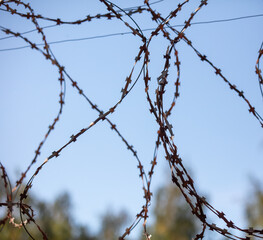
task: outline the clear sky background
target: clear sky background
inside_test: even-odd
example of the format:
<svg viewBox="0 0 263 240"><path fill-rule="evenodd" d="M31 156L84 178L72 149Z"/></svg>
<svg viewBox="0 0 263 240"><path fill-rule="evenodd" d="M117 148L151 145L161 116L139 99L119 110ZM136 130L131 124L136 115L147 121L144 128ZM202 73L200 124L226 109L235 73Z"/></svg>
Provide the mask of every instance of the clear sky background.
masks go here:
<svg viewBox="0 0 263 240"><path fill-rule="evenodd" d="M185 165L192 174L198 191L205 195L216 208L225 212L232 221L246 227L244 216L244 204L250 199L251 187L250 176L263 183L262 171L263 163L263 131L256 119L249 113L247 105L218 77L207 63L201 61L185 43L181 42L177 45L181 64L181 81L180 96L170 120L174 127L175 141ZM142 188L136 161L121 140L110 128L106 122L100 122L62 152L59 158L53 159L47 164L33 182L32 192L40 198L46 200L52 200L60 193L66 191L70 193L73 201L74 213L78 221L89 226L95 231L98 227L100 215L110 208L117 211L124 208L128 210L132 217L139 212L144 202ZM59 86L57 70L39 53L29 48L6 51L1 50L27 45L20 39L0 40L0 67L1 72L0 105L0 159L14 183L19 172L24 171L33 158L34 152L59 110ZM84 91L89 98L105 111L120 99L120 92L130 71L141 42L131 34L56 44L51 45L52 50L58 60ZM185 32L195 47L212 61L232 83L245 92L245 95L262 115L263 109L255 67L258 51L263 39L263 17L259 17L227 22L193 25ZM149 110L145 95L143 78L139 82L110 118L130 144L134 146L148 173L156 139L157 125ZM98 115L71 85L66 78L66 98L62 116L42 149L38 162L28 175L27 181L38 165L55 150L65 144L71 135L88 126ZM81 0L75 1L63 0L32 1L31 6L42 15L71 21L107 11L101 2L93 0ZM125 25L118 21L100 19L77 26L63 26L44 29L48 42L77 38L83 38L130 31ZM210 0L207 5L198 13L193 22L226 19L263 13L263 0L246 1L242 0L220 1ZM169 43L160 36L152 42L150 69L152 80L150 87L153 94L163 63L163 56ZM0 11L0 25L19 32L31 30L35 27L28 21ZM158 156L158 163L153 180L153 194L157 187L170 180L168 165L161 150ZM182 24L195 9L199 5L199 1L191 1L171 24ZM152 6L166 16L179 2L171 0L166 0ZM156 27L147 14L133 16L142 29ZM143 1L119 1L114 2L123 8L142 5ZM30 40L40 43L41 39L35 32L26 35ZM174 88L171 83L166 96L168 102L172 100ZM176 79L176 68L170 73L170 80ZM51 25L46 21L39 21L41 26ZM5 37L4 33L0 31L0 38ZM151 32L144 32L148 37Z"/></svg>

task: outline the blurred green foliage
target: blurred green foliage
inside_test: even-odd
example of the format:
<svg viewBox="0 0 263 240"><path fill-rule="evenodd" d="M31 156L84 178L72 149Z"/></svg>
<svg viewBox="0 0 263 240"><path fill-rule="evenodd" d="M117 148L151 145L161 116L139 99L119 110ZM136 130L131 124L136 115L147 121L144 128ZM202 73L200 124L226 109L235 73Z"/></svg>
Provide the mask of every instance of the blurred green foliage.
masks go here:
<svg viewBox="0 0 263 240"><path fill-rule="evenodd" d="M261 184L257 181L252 179L251 184L253 188L252 196L249 197L248 200L246 207L246 216L248 227L252 227L256 229L263 229L263 190ZM250 239L254 239L256 238L252 238Z"/></svg>
<svg viewBox="0 0 263 240"><path fill-rule="evenodd" d="M170 183L166 185L161 187L160 187L156 193L154 208L154 212L155 222L148 229L152 236L151 239L154 240L188 240L193 238L198 232L200 227L196 221L196 219L193 215L190 208L178 188L174 184Z"/></svg>
<svg viewBox="0 0 263 240"><path fill-rule="evenodd" d="M105 212L101 217L101 226L97 234L91 234L86 226L84 226L77 224L73 216L70 195L66 193L60 195L52 202L47 202L39 200L32 193L24 202L31 206L34 211L35 216L34 218L36 222L47 236L49 240L96 240L100 239L109 240L117 240L121 232L122 228L127 223L128 215L124 210L118 213L114 213L110 211ZM0 240L32 240L23 227L15 227L7 221L5 225L0 230ZM31 223L26 225L28 232L37 240L43 239L42 235L35 224ZM6 198L5 189L1 180L0 182L0 203L6 203ZM21 223L19 210L17 207L13 207L13 216L15 219L15 223ZM0 207L0 221L5 214L4 210L6 207ZM19 193L16 198L18 200ZM25 187L21 187L22 190Z"/></svg>
<svg viewBox="0 0 263 240"><path fill-rule="evenodd" d="M90 235L85 227L77 225L74 221L73 216L72 218L70 196L67 194L62 194L56 198L54 202L50 203L38 200L34 197L27 199L27 203L34 209L35 215L35 219L37 223L45 233L49 239L60 240L96 240L96 238ZM15 227L11 224L7 222L0 233L0 240L24 240L31 239L26 232L23 227L19 228ZM28 231L36 240L43 239L41 232L37 228L33 223L31 223L26 225ZM19 217L19 209L13 207L13 214L16 223L20 223L21 221ZM3 201L3 193L0 197L2 203Z"/></svg>
<svg viewBox="0 0 263 240"><path fill-rule="evenodd" d="M36 222L46 234L50 240L117 240L120 235L124 232L124 228L128 226L128 221L129 217L126 211L121 211L117 213L110 211L106 211L101 217L101 225L99 231L95 234L91 234L86 226L77 224L72 214L72 206L69 194L65 193L60 195L52 202L47 202L39 200L33 195L27 198L27 202L34 210ZM200 225L192 214L190 209L183 196L175 185L171 183L159 188L154 199L153 212L151 216L155 219L153 223L147 227L147 231L152 235L151 240L188 240L193 238L200 230ZM246 205L246 217L249 226L262 229L263 225L263 190L257 182L253 183L254 189L252 195ZM7 221L3 228L0 229L0 240L26 240L31 239L26 232L23 227L19 228L15 227ZM29 232L36 240L43 239L41 233L33 223L26 225ZM5 190L1 181L0 184L0 203L6 202L5 195ZM19 215L19 208L13 207L13 214L16 223L21 222ZM140 239L145 240L145 236L142 234ZM2 217L4 213L2 208L0 212Z"/></svg>

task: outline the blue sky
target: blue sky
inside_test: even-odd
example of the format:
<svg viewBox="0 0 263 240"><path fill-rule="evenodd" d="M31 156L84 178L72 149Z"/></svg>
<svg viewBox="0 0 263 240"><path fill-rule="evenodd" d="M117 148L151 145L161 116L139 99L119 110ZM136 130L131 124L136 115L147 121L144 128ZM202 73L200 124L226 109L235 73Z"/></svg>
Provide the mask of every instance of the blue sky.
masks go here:
<svg viewBox="0 0 263 240"><path fill-rule="evenodd" d="M253 177L262 182L263 133L259 124L248 111L247 106L214 72L212 68L200 60L186 44L182 42L177 45L181 64L181 80L180 97L170 120L174 127L175 141L185 164L192 173L198 190L207 196L217 209L223 210L233 222L245 225L243 205L249 200L250 186L249 177ZM123 143L105 122L100 122L61 153L60 157L51 160L34 180L32 192L40 198L47 200L51 200L63 191L68 191L72 196L75 217L82 223L89 225L94 230L98 227L99 217L106 209L111 208L117 211L125 207L133 217L139 212L144 202L142 188L136 161ZM38 53L28 48L18 50L0 52L1 73L0 104L1 115L0 159L14 182L16 174L24 170L31 161L35 151L59 109L59 86L57 70ZM134 35L124 35L105 38L56 44L50 46L58 60L89 97L102 109L106 110L119 100L121 96L120 92L131 69L141 43ZM262 25L263 17L258 17L236 21L198 25L194 25L186 31L194 46L220 68L227 79L245 92L246 96L262 115L262 101L255 72L255 66L259 48L263 39ZM110 118L129 142L135 147L142 162L148 171L152 159L157 128L156 122L151 114L145 96L143 80L141 78L136 86ZM38 165L55 150L64 145L72 134L89 125L97 116L86 101L72 88L70 82L66 79L66 93L65 104L61 118L42 149L38 162L29 174L27 179L31 176ZM98 1L51 1L31 2L35 12L50 17L59 17L66 20L75 20L90 15L107 12L105 6ZM66 39L88 37L130 31L125 25L117 21L95 20L78 26L64 26L44 29L48 42ZM211 1L197 14L193 22L232 18L263 13L263 2L259 0L249 1ZM151 88L152 94L163 66L163 55L169 43L159 36L150 47L151 55L150 70L152 79ZM21 32L35 28L32 24L16 16L10 16L4 12L0 13L0 25ZM170 179L167 163L162 150L158 154L158 163L153 180L153 191ZM181 24L198 5L199 1L190 1L189 5L184 9L172 24ZM165 15L176 6L172 0L165 0L153 6ZM133 17L143 29L155 27L148 14ZM0 40L0 49L24 46L24 42L19 39ZM127 7L141 5L142 1L125 2L115 1L120 7ZM42 41L35 32L25 35L34 42ZM172 101L173 88L172 83L167 91L167 102ZM176 76L176 68L170 74L171 82ZM41 26L50 25L45 21L38 21ZM0 38L6 36L0 32ZM139 72L139 65L135 71Z"/></svg>

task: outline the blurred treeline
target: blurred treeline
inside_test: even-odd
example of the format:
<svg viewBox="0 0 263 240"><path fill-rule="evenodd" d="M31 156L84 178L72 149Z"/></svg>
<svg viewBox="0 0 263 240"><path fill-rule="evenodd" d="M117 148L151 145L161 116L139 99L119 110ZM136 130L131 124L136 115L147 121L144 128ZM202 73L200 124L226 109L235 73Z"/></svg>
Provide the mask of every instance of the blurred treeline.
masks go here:
<svg viewBox="0 0 263 240"><path fill-rule="evenodd" d="M118 240L118 237L122 234L122 230L129 225L131 219L126 211L121 211L117 213L109 211L102 215L100 230L95 234L90 232L88 228L77 223L73 216L70 195L66 193L58 196L52 203L42 201L33 196L27 199L28 204L32 206L35 212L35 221L39 224L50 240ZM153 223L147 229L152 235L152 240L191 240L196 234L200 232L200 224L192 214L182 195L175 185L168 184L159 188L155 195L153 210L151 217L155 219ZM247 225L260 228L263 228L263 191L259 184L254 183L253 192L248 201L246 207ZM23 228L16 228L8 222L1 228L0 237L1 240L24 240L31 239ZM36 240L43 239L41 234L34 224L29 224L27 227L29 232ZM5 193L2 183L0 183L0 203L6 202ZM14 214L16 217L16 223L20 222L19 213L19 209L14 209ZM142 232L141 240L146 239ZM3 215L3 206L0 213Z"/></svg>

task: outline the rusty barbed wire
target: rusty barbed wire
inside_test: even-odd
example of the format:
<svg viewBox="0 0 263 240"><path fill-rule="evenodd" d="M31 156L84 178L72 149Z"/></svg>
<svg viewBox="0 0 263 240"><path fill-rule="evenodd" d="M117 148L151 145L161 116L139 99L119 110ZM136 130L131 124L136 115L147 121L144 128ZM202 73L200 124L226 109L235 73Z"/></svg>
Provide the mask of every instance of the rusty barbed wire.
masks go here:
<svg viewBox="0 0 263 240"><path fill-rule="evenodd" d="M98 0L107 8L107 13L87 16L73 21L66 21L59 18L50 18L36 13L29 3L18 0L1 0L0 5L1 10L32 22L37 33L41 38L43 47L23 35L28 32L22 33L0 26L1 31L6 34L7 38L12 37L21 39L34 50L38 52L57 69L59 84L59 109L55 118L49 126L47 132L35 151L33 159L17 181L13 189L4 165L0 161L1 176L3 180L6 198L6 202L0 203L0 207L6 207L6 215L0 222L0 227L3 228L5 224L11 224L15 227L23 227L31 239L35 239L26 226L31 223L35 224L45 240L49 238L35 220L33 208L24 202L29 195L30 190L37 175L50 160L58 157L62 151L78 140L81 135L85 134L99 122L106 121L111 129L117 134L134 156L139 170L139 177L142 182L143 195L145 202L133 221L118 240L125 239L142 220L145 239L150 239L151 235L147 230L147 222L152 195L151 184L157 162L158 149L162 146L171 171L172 181L180 190L193 213L200 221L203 227L201 232L195 236L195 240L204 238L206 230L214 231L230 239L236 239L249 240L253 237L263 238L263 229L241 228L236 225L223 212L216 209L202 196L197 191L193 180L184 166L183 161L179 156L177 147L174 142L173 126L169 121L169 117L176 105L176 101L180 94L179 90L180 84L180 65L179 54L176 45L182 41L193 50L202 62L206 62L220 79L224 81L248 106L248 110L258 121L263 128L263 119L250 102L241 91L224 76L220 68L216 67L208 57L197 50L191 40L187 37L185 32L191 27L192 21L201 9L208 4L208 0L201 0L199 5L185 21L180 31L169 23L176 18L178 13L191 1L186 0L179 4L165 17L158 11L152 9L152 5L161 1L151 2L144 0L144 5L123 9L108 0ZM123 23L141 43L129 74L124 81L119 100L104 112L85 93L78 83L60 63L53 53L43 29L39 26L38 19L56 23L51 26L72 25L80 25L100 18L119 21ZM109 118L134 87L142 76L144 83L146 98L150 108L150 112L154 117L158 126L158 130L150 170L147 174L137 152ZM19 200L14 199L32 166L36 164L42 148L57 123L61 118L65 99L66 79L71 83L71 87L77 91L88 103L99 115L86 127L71 135L70 139L58 149L53 151L36 170L27 183L19 197ZM155 96L151 96L150 91L151 74L149 69L150 59L150 49L152 40L161 33L168 43L163 57L164 61L163 68L157 80L157 86L154 93ZM157 26L151 33L149 39L144 36L139 24L132 16L140 13L149 14ZM178 76L172 81L175 87L172 101L166 110L164 102L165 93L169 80L169 71L174 64ZM263 98L262 86L263 82L262 73L260 67L260 60L263 54L263 43L261 44L255 67L261 93ZM224 229L206 219L206 211L211 212L226 225ZM20 223L15 222L13 211L15 207L20 209ZM246 237L235 235L229 231L234 228L241 234L246 234ZM140 69L136 76L134 72L136 67Z"/></svg>
<svg viewBox="0 0 263 240"><path fill-rule="evenodd" d="M255 71L258 76L258 78L260 90L260 91L263 99L263 81L262 72L260 68L260 60L263 54L263 41L260 47L259 52L259 53L256 63L255 69L256 69Z"/></svg>

